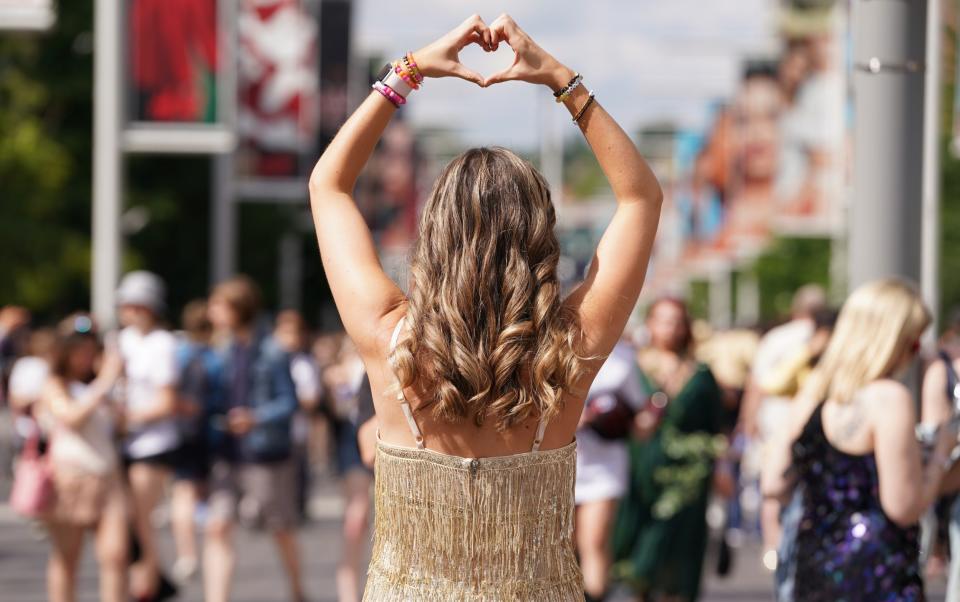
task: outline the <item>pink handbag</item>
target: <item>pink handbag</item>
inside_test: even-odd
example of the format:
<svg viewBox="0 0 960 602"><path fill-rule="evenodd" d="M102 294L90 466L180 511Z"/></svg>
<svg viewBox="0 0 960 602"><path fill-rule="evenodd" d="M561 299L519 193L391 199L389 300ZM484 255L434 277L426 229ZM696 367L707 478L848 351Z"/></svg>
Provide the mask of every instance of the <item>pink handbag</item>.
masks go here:
<svg viewBox="0 0 960 602"><path fill-rule="evenodd" d="M16 464L12 489L10 499L10 505L14 511L23 516L30 518L38 518L51 509L55 494L52 472L46 457L39 454L39 433L34 433L27 439L25 447Z"/></svg>

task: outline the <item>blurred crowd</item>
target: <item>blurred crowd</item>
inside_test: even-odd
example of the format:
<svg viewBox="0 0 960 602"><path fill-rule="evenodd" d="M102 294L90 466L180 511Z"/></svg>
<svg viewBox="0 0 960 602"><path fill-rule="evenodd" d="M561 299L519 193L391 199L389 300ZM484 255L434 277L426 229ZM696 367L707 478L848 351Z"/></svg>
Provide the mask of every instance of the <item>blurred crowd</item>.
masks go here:
<svg viewBox="0 0 960 602"><path fill-rule="evenodd" d="M4 402L13 421L18 456L11 500L14 509L44 525L52 547L47 581L50 601L74 601L79 559L86 533L94 536L102 600L161 600L175 597L179 587L202 574L205 601L228 601L234 564L232 532L237 523L270 532L285 568L291 600L305 599L296 531L308 515L312 480L339 475L345 500L343 556L337 576L340 600L358 600L370 504L371 470L362 464L357 443L358 393L365 381L363 365L349 340L339 331L312 335L299 312L283 311L269 319L261 310L260 294L254 281L242 276L218 284L209 297L187 303L175 331L167 320L164 283L152 272L127 273L117 291L119 331L102 332L91 314L78 312L49 327L32 324L29 312L16 306L0 309L0 343ZM177 556L168 565L157 551L158 524L170 524Z"/></svg>
<svg viewBox="0 0 960 602"><path fill-rule="evenodd" d="M360 600L371 508L372 469L364 461L373 443L372 402L362 360L342 332L313 333L302 315L290 310L267 316L256 283L242 275L216 285L208 298L187 303L174 329L166 308L164 282L147 271L126 274L117 290L119 330L103 332L89 313L74 313L51 327L32 323L29 312L19 307L0 308L0 361L3 401L14 424L16 455L11 506L46 530L51 550L48 573L49 600L74 601L80 552L86 535L94 537L102 601L171 599L187 581L201 578L206 601L228 601L236 554L232 536L237 524L267 532L275 541L293 600L305 600L297 532L310 513L311 492L319 481L338 482L343 496L342 556L335 576L340 601ZM811 420L797 420L798 396L825 355L835 364L843 352L828 351L839 316L820 287L809 284L796 292L789 317L771 329L736 328L719 331L693 319L683 299L664 297L650 305L643 320L631 326L604 365L591 388L578 431L575 538L588 600L602 600L618 582L643 599L696 601L704 573L730 574L737 557L746 538L763 541L765 564L781 600L820 599L793 595L805 513L814 509L792 490L775 495L782 471L770 478L779 431L793 424L796 442L809 435ZM918 406L919 437L908 436L918 454L942 447L934 425L950 422L960 395L960 322L957 318L921 365L926 373ZM935 498L909 501L925 522L922 546L928 576L960 578L960 561L949 553L960 544L960 508L948 494L960 478L946 467L929 487ZM899 375L919 351L919 323L902 318L885 368L874 379ZM159 529L171 529L177 557L162 559L157 546ZM795 483L816 483L794 447ZM852 340L883 336L881 332L855 331ZM878 456L881 476L893 470Z"/></svg>

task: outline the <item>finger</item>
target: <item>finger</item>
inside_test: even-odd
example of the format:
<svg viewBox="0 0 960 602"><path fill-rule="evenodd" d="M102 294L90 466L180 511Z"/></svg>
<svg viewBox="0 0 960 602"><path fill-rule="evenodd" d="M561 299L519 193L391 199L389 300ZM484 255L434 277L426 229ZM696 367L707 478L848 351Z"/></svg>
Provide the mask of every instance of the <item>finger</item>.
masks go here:
<svg viewBox="0 0 960 602"><path fill-rule="evenodd" d="M484 78L479 74L467 68L459 63L455 63L450 72L457 77L475 83L483 88L485 82Z"/></svg>
<svg viewBox="0 0 960 602"><path fill-rule="evenodd" d="M488 27L478 15L473 15L462 24L463 28L461 35L462 40L467 39L471 33L479 34L484 42L482 45L486 51L487 48L486 43L487 38L484 38L484 33L488 31Z"/></svg>
<svg viewBox="0 0 960 602"><path fill-rule="evenodd" d="M487 51L487 48L482 35L476 32L471 32L466 38L462 39L458 47L458 51L462 50L467 46L474 43L479 45Z"/></svg>

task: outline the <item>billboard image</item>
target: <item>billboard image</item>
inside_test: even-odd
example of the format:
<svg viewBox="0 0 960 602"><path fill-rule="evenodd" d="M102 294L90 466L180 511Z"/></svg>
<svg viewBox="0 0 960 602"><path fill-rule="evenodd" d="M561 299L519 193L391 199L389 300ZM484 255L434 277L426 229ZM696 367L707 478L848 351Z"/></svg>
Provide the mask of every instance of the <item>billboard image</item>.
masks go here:
<svg viewBox="0 0 960 602"><path fill-rule="evenodd" d="M319 122L319 86L317 2L298 0L248 0L241 5L238 21L238 89L237 126L239 135L238 156L238 173L246 177L262 178L299 177L305 175L316 148Z"/></svg>

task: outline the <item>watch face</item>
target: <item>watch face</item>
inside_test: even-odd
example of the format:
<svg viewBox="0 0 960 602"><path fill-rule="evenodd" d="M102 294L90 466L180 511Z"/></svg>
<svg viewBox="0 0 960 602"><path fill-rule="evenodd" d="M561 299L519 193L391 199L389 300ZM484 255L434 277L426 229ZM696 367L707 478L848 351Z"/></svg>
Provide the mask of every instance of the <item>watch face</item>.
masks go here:
<svg viewBox="0 0 960 602"><path fill-rule="evenodd" d="M392 64L388 63L380 70L377 76L378 80L382 81L394 70Z"/></svg>

